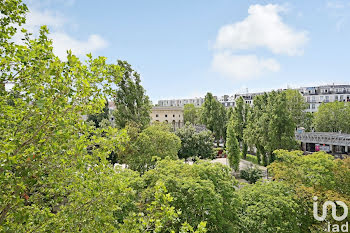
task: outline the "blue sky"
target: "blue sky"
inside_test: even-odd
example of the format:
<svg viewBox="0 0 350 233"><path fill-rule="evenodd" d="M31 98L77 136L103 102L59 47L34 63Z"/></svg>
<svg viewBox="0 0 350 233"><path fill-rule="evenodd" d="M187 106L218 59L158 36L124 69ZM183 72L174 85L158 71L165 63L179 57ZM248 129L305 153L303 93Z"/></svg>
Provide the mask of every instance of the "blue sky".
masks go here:
<svg viewBox="0 0 350 233"><path fill-rule="evenodd" d="M150 0L146 1L78 0L24 0L28 5L31 12L28 16L28 30L37 31L39 25L47 24L52 32L56 54L64 58L65 51L70 48L83 59L85 53L91 52L95 56L106 56L111 63L119 59L126 60L141 74L142 83L153 102L162 99L204 96L207 91L219 95L250 91L263 91L272 89L336 83L343 84L350 84L350 29L350 1L329 1L315 0L286 2L282 1L218 0L186 0L170 1Z"/></svg>

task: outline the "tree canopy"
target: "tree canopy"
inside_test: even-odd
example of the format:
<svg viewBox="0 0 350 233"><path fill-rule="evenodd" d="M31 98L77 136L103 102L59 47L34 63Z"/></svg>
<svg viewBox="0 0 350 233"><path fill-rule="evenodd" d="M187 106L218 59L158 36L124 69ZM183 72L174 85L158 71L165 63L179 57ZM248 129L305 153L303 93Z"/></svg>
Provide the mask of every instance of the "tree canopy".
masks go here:
<svg viewBox="0 0 350 233"><path fill-rule="evenodd" d="M335 132L350 133L350 104L347 102L340 102L336 101L336 102L327 103L323 103L319 106L318 110L315 114L314 121L314 126L316 131L323 132Z"/></svg>
<svg viewBox="0 0 350 233"><path fill-rule="evenodd" d="M181 147L178 153L179 158L184 158L186 159L192 157L198 157L203 159L212 158L213 154L213 147L214 139L210 131L206 130L200 132L196 132L196 130L194 126L188 123L186 123L184 127L181 128L176 131L176 135L180 138L181 142Z"/></svg>
<svg viewBox="0 0 350 233"><path fill-rule="evenodd" d="M116 126L120 128L124 128L128 122L134 122L138 124L142 129L148 126L150 122L150 118L151 104L148 97L145 93L144 89L141 85L141 80L140 76L137 72L132 69L131 65L124 61L118 60L118 66L121 67L122 79L117 84L117 88L114 100L116 108L113 112L114 119Z"/></svg>
<svg viewBox="0 0 350 233"><path fill-rule="evenodd" d="M217 101L211 93L207 93L205 97L204 104L203 102L201 113L201 121L209 130L213 132L214 136L217 141L218 142L221 138L225 138L226 130L226 111L223 105L218 101Z"/></svg>
<svg viewBox="0 0 350 233"><path fill-rule="evenodd" d="M199 121L199 112L198 108L197 108L192 104L188 104L184 105L184 123L186 123L188 122L192 124L197 124Z"/></svg>

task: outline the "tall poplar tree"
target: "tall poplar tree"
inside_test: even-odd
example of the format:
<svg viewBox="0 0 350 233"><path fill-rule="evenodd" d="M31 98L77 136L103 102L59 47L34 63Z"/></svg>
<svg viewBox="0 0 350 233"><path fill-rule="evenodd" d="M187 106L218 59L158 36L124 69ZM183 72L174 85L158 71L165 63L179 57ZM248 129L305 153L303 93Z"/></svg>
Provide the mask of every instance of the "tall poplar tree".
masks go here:
<svg viewBox="0 0 350 233"><path fill-rule="evenodd" d="M128 122L131 123L133 122L137 124L142 128L144 128L148 126L150 122L151 103L148 96L145 94L145 90L141 85L141 80L140 76L137 72L132 69L131 65L124 61L118 60L118 64L122 69L122 79L117 85L117 89L116 94L114 99L116 108L113 112L114 119L116 126L120 128L124 128Z"/></svg>
<svg viewBox="0 0 350 233"><path fill-rule="evenodd" d="M228 156L229 163L230 167L234 169L236 171L238 171L239 167L240 159L240 153L239 146L236 134L235 133L234 126L231 121L228 125L227 130L227 137L226 148Z"/></svg>
<svg viewBox="0 0 350 233"><path fill-rule="evenodd" d="M242 156L245 160L246 159L247 149L247 144L244 139L244 129L245 129L247 125L249 109L249 105L245 103L244 99L240 96L236 101L236 103L234 111L232 117L232 121L239 143L241 143L242 147Z"/></svg>

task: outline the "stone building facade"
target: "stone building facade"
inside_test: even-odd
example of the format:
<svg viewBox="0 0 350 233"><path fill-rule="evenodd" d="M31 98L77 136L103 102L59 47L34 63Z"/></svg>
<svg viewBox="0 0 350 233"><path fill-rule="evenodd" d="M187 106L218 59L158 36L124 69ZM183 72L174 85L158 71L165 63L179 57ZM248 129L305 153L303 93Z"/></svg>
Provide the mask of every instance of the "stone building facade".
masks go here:
<svg viewBox="0 0 350 233"><path fill-rule="evenodd" d="M165 122L171 124L174 130L181 128L184 124L184 112L182 107L171 107L153 106L151 112L151 123L156 122Z"/></svg>

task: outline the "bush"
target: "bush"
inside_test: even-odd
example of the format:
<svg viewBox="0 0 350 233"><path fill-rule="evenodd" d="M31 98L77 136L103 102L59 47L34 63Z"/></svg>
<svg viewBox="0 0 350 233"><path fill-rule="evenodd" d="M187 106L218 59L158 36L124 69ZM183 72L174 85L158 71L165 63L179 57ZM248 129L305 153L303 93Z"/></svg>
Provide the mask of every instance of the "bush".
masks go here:
<svg viewBox="0 0 350 233"><path fill-rule="evenodd" d="M263 177L263 174L261 170L255 166L250 166L245 169L240 171L240 176L241 178L247 180L250 184L254 183Z"/></svg>
<svg viewBox="0 0 350 233"><path fill-rule="evenodd" d="M259 165L258 161L257 156L249 154L248 155L247 153L246 158L245 160L249 161L255 164Z"/></svg>

